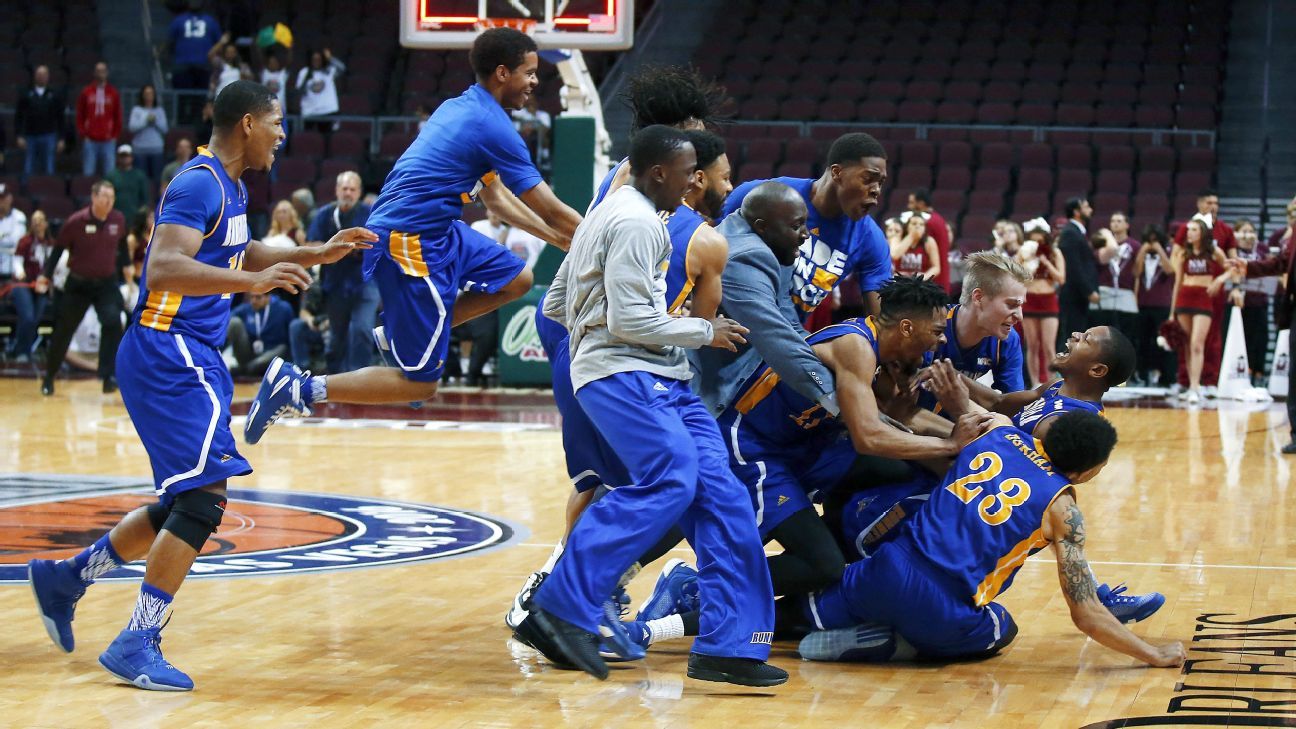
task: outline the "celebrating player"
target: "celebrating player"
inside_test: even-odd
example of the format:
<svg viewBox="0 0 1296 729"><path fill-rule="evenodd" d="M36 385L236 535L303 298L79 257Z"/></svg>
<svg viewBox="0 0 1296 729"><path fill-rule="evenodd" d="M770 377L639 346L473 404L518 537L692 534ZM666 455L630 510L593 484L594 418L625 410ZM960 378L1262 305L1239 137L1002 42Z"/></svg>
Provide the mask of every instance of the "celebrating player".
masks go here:
<svg viewBox="0 0 1296 729"><path fill-rule="evenodd" d="M159 647L164 614L205 542L221 523L226 507L226 479L252 473L249 463L239 454L229 426L233 383L220 353L230 315L231 293L263 293L279 287L295 294L310 285L306 266L334 262L377 238L362 227L342 230L323 246L280 249L248 240L247 191L240 179L245 169L269 170L283 138L282 113L276 95L260 84L236 80L215 98L212 141L178 171L160 201L156 227L146 254L138 302L118 354L117 369L123 401L150 458L158 503L132 511L113 529L75 557L63 561L33 560L28 567L39 610L51 639L66 653L75 648L71 623L77 602L95 578L130 561L147 557L144 579L130 622L98 660L111 674L144 690L191 691L193 680L164 660Z"/></svg>

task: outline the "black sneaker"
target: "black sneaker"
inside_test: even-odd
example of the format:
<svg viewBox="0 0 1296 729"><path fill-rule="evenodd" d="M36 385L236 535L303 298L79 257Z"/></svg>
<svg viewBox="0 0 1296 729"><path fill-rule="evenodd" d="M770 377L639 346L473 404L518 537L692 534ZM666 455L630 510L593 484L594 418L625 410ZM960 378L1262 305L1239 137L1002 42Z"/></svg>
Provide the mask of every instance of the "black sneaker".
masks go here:
<svg viewBox="0 0 1296 729"><path fill-rule="evenodd" d="M50 379L43 379L41 386L41 394L48 397L54 395L54 382Z"/></svg>
<svg viewBox="0 0 1296 729"><path fill-rule="evenodd" d="M1292 440L1294 441L1284 446L1281 449L1281 453L1289 455L1296 455L1296 440Z"/></svg>
<svg viewBox="0 0 1296 729"><path fill-rule="evenodd" d="M117 382L114 376L109 376L103 380L102 390L104 394L111 394L118 391L118 387Z"/></svg>
<svg viewBox="0 0 1296 729"><path fill-rule="evenodd" d="M780 685L788 681L789 673L770 664L753 659L709 656L690 652L687 674L690 678L709 681L723 682L746 686L764 687Z"/></svg>
<svg viewBox="0 0 1296 729"><path fill-rule="evenodd" d="M558 649L554 643L544 634L536 628L535 624L529 613L513 630L513 638L531 648L541 653L550 664L557 668L564 670L578 670Z"/></svg>
<svg viewBox="0 0 1296 729"><path fill-rule="evenodd" d="M606 663L599 655L600 637L565 621L534 605L528 617L522 624L528 628L522 636L531 640L530 644L557 664L564 663L575 666L601 680L605 680L609 673Z"/></svg>

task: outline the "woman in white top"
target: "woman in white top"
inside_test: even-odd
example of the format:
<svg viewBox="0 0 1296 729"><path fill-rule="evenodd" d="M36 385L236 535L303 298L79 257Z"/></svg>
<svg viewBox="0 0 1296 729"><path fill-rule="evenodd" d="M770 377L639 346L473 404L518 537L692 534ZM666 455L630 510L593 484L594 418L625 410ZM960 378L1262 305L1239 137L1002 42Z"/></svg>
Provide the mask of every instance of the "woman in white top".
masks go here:
<svg viewBox="0 0 1296 729"><path fill-rule="evenodd" d="M330 119L319 119L339 112L339 106L336 79L338 75L345 71L345 65L331 54L330 49L326 48L321 51L314 51L310 54L308 65L300 70L296 82L296 89L301 95L301 112L305 120L305 126L323 132L330 131L334 125Z"/></svg>
<svg viewBox="0 0 1296 729"><path fill-rule="evenodd" d="M209 61L212 67L211 94L213 100L229 84L241 79L252 79L251 69L242 59L236 46L230 42L230 37L227 32L216 45L212 47L208 54Z"/></svg>
<svg viewBox="0 0 1296 729"><path fill-rule="evenodd" d="M145 172L153 182L157 182L162 168L166 134L168 130L168 125L165 112L157 103L156 91L153 85L147 84L140 89L137 102L130 112L129 128L133 135L131 144L136 162L141 170Z"/></svg>
<svg viewBox="0 0 1296 729"><path fill-rule="evenodd" d="M288 71L277 53L271 52L265 57L265 64L260 74L260 82L277 96L282 110L286 116L288 110L287 103Z"/></svg>

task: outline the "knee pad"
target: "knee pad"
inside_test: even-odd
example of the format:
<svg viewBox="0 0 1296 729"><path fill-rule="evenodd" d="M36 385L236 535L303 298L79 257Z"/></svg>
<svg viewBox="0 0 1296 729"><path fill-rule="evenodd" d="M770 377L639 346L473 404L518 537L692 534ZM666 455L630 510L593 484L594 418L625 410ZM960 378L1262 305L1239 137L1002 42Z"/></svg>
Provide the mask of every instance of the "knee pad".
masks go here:
<svg viewBox="0 0 1296 729"><path fill-rule="evenodd" d="M185 492L174 498L170 513L163 527L199 552L211 534L215 532L222 520L226 504L226 496L199 489Z"/></svg>
<svg viewBox="0 0 1296 729"><path fill-rule="evenodd" d="M165 505L159 502L149 505L146 509L146 513L152 528L155 533L160 532L163 528L172 508L170 505Z"/></svg>

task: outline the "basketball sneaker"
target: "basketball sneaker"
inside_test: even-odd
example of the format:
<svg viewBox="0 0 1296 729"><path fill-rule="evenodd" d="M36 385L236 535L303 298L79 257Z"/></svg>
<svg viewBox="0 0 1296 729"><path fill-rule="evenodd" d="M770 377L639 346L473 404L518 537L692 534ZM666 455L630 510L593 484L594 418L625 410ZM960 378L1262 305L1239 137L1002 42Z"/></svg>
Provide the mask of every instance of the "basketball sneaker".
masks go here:
<svg viewBox="0 0 1296 729"><path fill-rule="evenodd" d="M1113 588L1104 583L1098 586L1097 591L1098 596L1103 605L1122 623L1132 623L1141 621L1156 613L1165 602L1165 597L1160 593L1154 592L1143 595L1125 595L1126 587L1123 583Z"/></svg>
<svg viewBox="0 0 1296 729"><path fill-rule="evenodd" d="M723 682L746 686L765 687L783 684L788 680L789 674L782 669L759 660L743 658L710 656L696 653L690 653L687 671L688 677L700 680Z"/></svg>
<svg viewBox="0 0 1296 729"><path fill-rule="evenodd" d="M267 429L283 416L296 417L305 417L312 414L304 391L310 373L303 370L277 356L268 368L247 416L244 430L245 442L255 444L261 439Z"/></svg>
<svg viewBox="0 0 1296 729"><path fill-rule="evenodd" d="M664 566L652 593L640 607L635 620L644 622L664 617L668 615L694 611L698 609L698 572L681 559L671 559Z"/></svg>
<svg viewBox="0 0 1296 729"><path fill-rule="evenodd" d="M890 627L874 624L863 624L855 626L830 630L815 630L806 635L799 643L798 650L803 659L815 661L850 662L881 662L889 660L896 651L896 642L894 633Z"/></svg>
<svg viewBox="0 0 1296 729"><path fill-rule="evenodd" d="M143 630L123 630L104 652L99 657L100 664L110 673L120 679L142 689L158 691L190 691L194 686L192 679L165 660L160 651L160 627Z"/></svg>
<svg viewBox="0 0 1296 729"><path fill-rule="evenodd" d="M85 588L71 569L52 560L31 560L29 564L29 581L46 631L56 646L68 654L74 650L72 623L77 602L84 593Z"/></svg>
<svg viewBox="0 0 1296 729"><path fill-rule="evenodd" d="M604 601L602 606L603 620L599 627L600 640L599 649L600 658L613 661L633 661L643 659L646 655L645 648L632 638L627 625L620 620L623 607L615 596Z"/></svg>
<svg viewBox="0 0 1296 729"><path fill-rule="evenodd" d="M537 571L530 574L521 589L515 597L512 605L505 615L505 623L511 630L517 630L518 626L526 619L529 609L532 595L537 591L549 573Z"/></svg>

